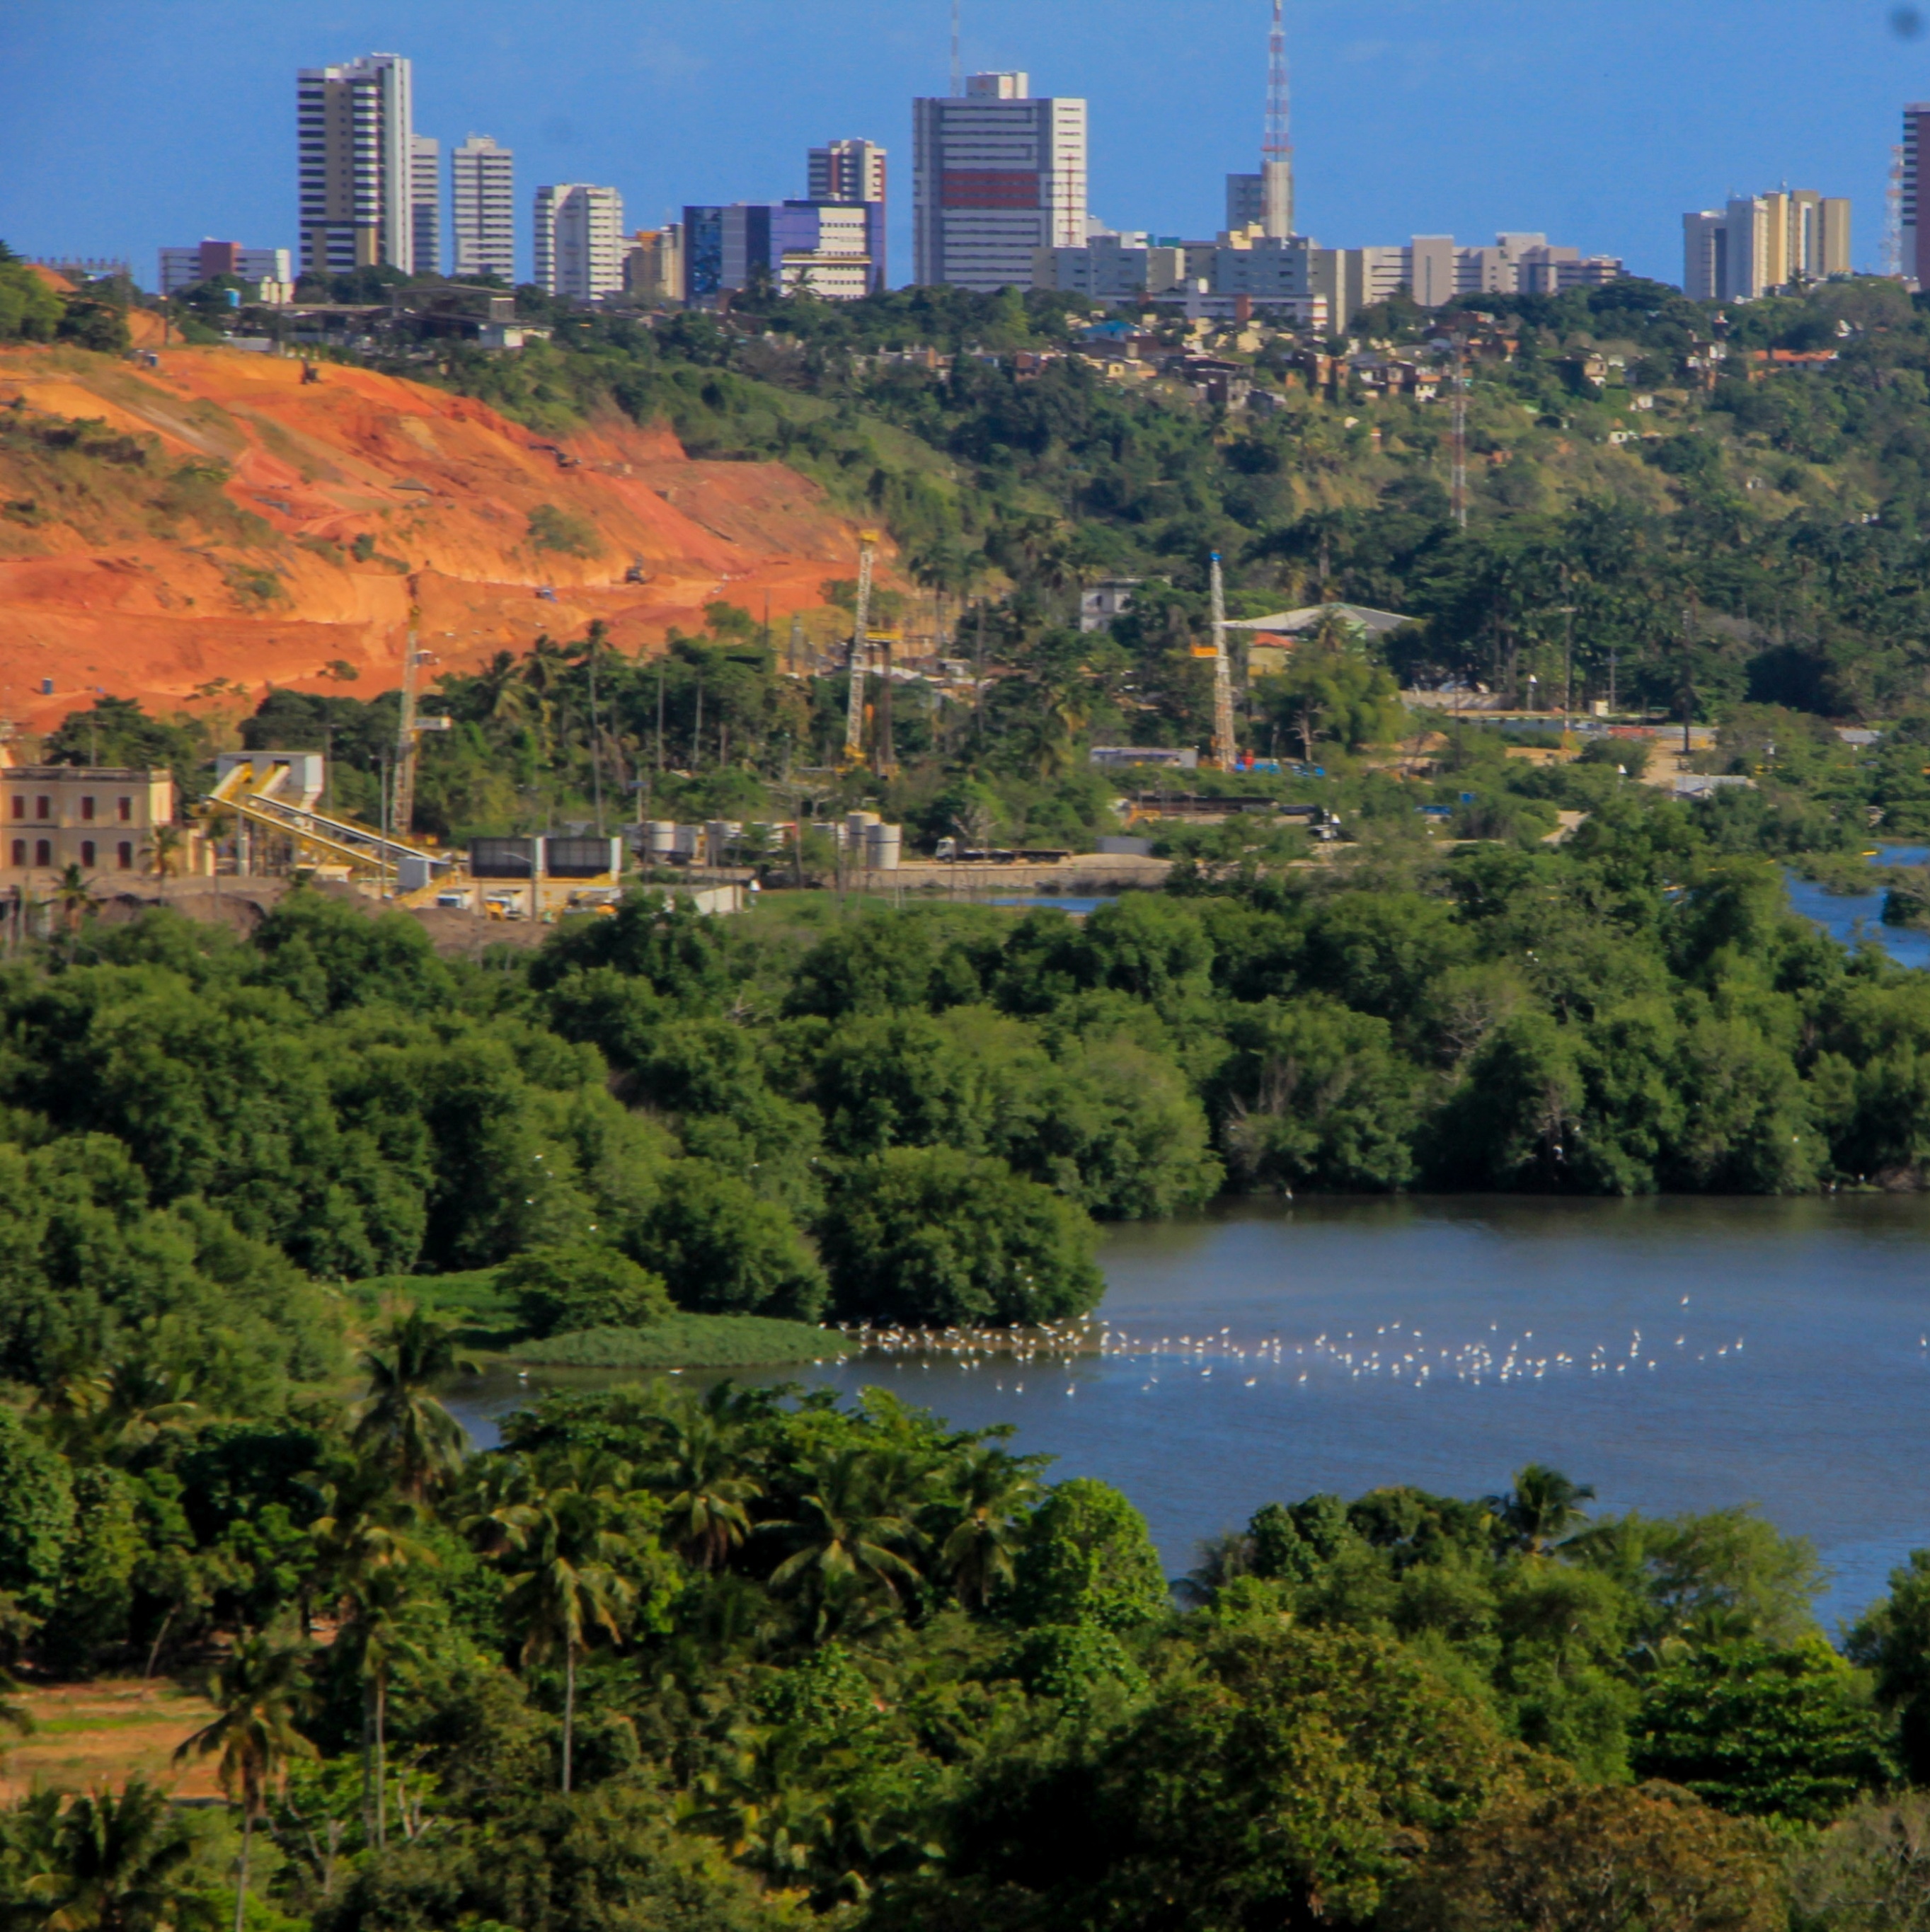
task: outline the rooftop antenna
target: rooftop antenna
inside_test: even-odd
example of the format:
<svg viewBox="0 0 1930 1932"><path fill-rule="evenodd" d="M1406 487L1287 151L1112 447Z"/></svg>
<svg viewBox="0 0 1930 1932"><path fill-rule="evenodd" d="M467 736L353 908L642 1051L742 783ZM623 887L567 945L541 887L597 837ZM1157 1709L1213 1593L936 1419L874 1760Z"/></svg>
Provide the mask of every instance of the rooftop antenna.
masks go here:
<svg viewBox="0 0 1930 1932"><path fill-rule="evenodd" d="M951 96L955 98L962 98L965 92L961 46L960 0L953 0L951 11L951 27L950 86Z"/></svg>
<svg viewBox="0 0 1930 1932"><path fill-rule="evenodd" d="M1290 135L1289 74L1283 21L1283 0L1272 0L1272 19L1268 45L1268 81L1262 169L1264 228L1268 236L1286 239L1293 233L1292 148Z"/></svg>

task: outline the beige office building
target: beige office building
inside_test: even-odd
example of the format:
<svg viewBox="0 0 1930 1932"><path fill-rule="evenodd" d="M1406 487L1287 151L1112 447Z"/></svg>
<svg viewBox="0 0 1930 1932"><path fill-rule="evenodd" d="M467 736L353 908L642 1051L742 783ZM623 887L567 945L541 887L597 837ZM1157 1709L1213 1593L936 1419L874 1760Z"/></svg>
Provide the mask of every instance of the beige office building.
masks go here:
<svg viewBox="0 0 1930 1932"><path fill-rule="evenodd" d="M1716 301L1751 300L1784 289L1850 272L1852 206L1847 199L1826 197L1814 191L1781 190L1768 194L1732 197L1723 208L1692 212L1684 215L1684 290L1694 299Z"/></svg>

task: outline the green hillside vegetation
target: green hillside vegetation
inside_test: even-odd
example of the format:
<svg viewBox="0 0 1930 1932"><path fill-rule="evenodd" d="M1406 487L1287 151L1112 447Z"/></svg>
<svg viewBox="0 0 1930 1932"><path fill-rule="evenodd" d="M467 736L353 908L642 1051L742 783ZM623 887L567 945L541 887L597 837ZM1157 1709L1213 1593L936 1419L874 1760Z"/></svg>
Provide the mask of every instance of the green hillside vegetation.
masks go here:
<svg viewBox="0 0 1930 1932"><path fill-rule="evenodd" d="M1192 1212L1229 1190L1800 1192L1924 1184L1930 1160L1927 982L1791 915L1784 861L1848 880L1872 831L1930 833L1918 509L1930 334L1898 290L1859 283L1738 313L1721 346L1838 355L1701 386L1715 318L1646 284L1472 313L1475 485L1466 532L1447 513L1439 404L1364 400L1365 364L1313 394L1277 344L1245 350L1277 410L1230 415L1064 360L1013 365L1068 338L1065 304L911 293L846 309L750 298L733 322L577 318L521 358L447 357L437 376L553 426L617 408L716 454L784 454L890 524L994 680L979 703L896 693L893 771L833 776L842 680L790 675L751 616L722 602L660 662L625 662L594 632L441 682L455 725L425 755L419 826L449 835L593 816L596 796L683 818L882 805L914 839L1084 845L1119 821L1093 742L1201 742L1205 556L1220 548L1244 609L1342 596L1421 619L1376 648L1337 626L1241 696L1242 739L1288 769L1175 782L1328 808L1348 835L1321 851L1268 815L1163 832L1174 877L1090 916L776 891L743 918L704 920L645 890L523 948L444 960L413 920L296 886L245 940L161 909L108 926L74 894L0 969L0 1660L35 1682L149 1671L206 1678L230 1817L188 1817L140 1783L0 1811L0 1904L31 1932L239 1924L326 1932L789 1932L1522 1930L1913 1932L1930 1918L1930 1552L1832 1646L1816 1623L1816 1553L1745 1508L1658 1519L1595 1516L1586 1487L1532 1463L1499 1496L1282 1496L1170 1580L1130 1498L877 1393L683 1387L643 1370L839 1346L821 1322L1040 1324L1093 1307L1100 1222ZM1495 728L1403 710L1399 688L1453 676L1520 695L1564 681L1571 620L1576 691L1715 723L1709 766L1754 782L1691 805L1640 783L1634 741L1602 737L1574 764L1525 764ZM507 1418L500 1449L472 1456L440 1398L468 1342L638 1373L629 1387L548 1395ZM368 814L392 704L274 693L245 728L253 744L335 743L342 803ZM110 699L53 734L48 756L203 761L206 740ZM1111 635L1075 628L1076 589L1110 570L1149 580ZM773 887L830 866L817 836L762 863ZM945 373L852 358L920 342L965 356ZM1405 308L1361 326L1400 351L1430 325Z"/></svg>

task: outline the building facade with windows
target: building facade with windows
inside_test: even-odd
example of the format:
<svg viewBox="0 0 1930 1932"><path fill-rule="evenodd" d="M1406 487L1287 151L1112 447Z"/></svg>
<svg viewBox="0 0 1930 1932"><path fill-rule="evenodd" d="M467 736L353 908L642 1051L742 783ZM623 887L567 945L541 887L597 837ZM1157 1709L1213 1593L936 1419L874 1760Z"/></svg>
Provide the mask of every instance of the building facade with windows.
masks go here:
<svg viewBox="0 0 1930 1932"><path fill-rule="evenodd" d="M539 187L535 200L535 280L551 296L587 302L621 290L623 286L623 212L621 194L614 188L584 184L563 184Z"/></svg>
<svg viewBox="0 0 1930 1932"><path fill-rule="evenodd" d="M164 248L158 250L159 290L165 298L185 289L224 275L233 275L247 283L285 285L292 280L290 250L281 248L250 248L240 244L208 238L191 248Z"/></svg>
<svg viewBox="0 0 1930 1932"><path fill-rule="evenodd" d="M454 248L453 274L458 276L496 274L507 286L515 284L514 153L488 136L473 134L452 151L451 166Z"/></svg>
<svg viewBox="0 0 1930 1932"><path fill-rule="evenodd" d="M1027 74L1015 72L972 75L962 97L921 98L914 102L914 281L919 285L953 284L986 292L1032 286L1038 251L1082 247L1088 236L1088 110L1083 99L1031 97Z"/></svg>
<svg viewBox="0 0 1930 1932"><path fill-rule="evenodd" d="M885 206L881 201L856 203L788 201L774 204L752 203L686 206L682 223L686 301L701 304L763 280L787 296L807 292L827 300L857 299L883 288Z"/></svg>
<svg viewBox="0 0 1930 1932"><path fill-rule="evenodd" d="M61 766L0 766L0 854L9 873L61 872L74 865L88 874L137 874L150 864L154 832L174 819L174 788L167 770Z"/></svg>
<svg viewBox="0 0 1930 1932"><path fill-rule="evenodd" d="M882 211L887 203L887 150L868 140L838 140L809 151L806 201L815 204L875 204ZM871 233L867 248L872 256L875 287L886 286L885 225L881 215Z"/></svg>
<svg viewBox="0 0 1930 1932"><path fill-rule="evenodd" d="M351 62L299 70L298 98L300 266L303 274L332 274L383 265L408 273L414 272L415 205L411 64L393 54L372 54Z"/></svg>
<svg viewBox="0 0 1930 1932"><path fill-rule="evenodd" d="M1851 203L1846 199L1823 196L1816 191L1784 189L1769 194L1731 197L1722 208L1689 212L1684 215L1684 292L1694 300L1750 301L1776 290L1850 272ZM1905 176L1905 273L1911 273L1908 175Z"/></svg>
<svg viewBox="0 0 1930 1932"><path fill-rule="evenodd" d="M435 138L416 134L411 136L412 256L414 272L418 274L440 274L442 264L442 220L440 143Z"/></svg>

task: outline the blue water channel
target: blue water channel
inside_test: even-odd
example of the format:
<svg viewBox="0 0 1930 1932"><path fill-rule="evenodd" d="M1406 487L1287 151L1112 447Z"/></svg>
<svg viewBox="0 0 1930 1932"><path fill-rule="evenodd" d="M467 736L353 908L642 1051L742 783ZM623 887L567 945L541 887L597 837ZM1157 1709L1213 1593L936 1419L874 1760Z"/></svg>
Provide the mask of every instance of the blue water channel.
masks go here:
<svg viewBox="0 0 1930 1932"><path fill-rule="evenodd" d="M1865 939L1875 944L1900 964L1916 968L1930 967L1930 933L1909 928L1883 926L1881 918L1885 896L1881 888L1863 894L1836 895L1790 872L1785 874L1792 908L1843 944L1853 946ZM1930 847L1891 845L1880 848L1868 862L1873 866L1916 866L1930 863Z"/></svg>
<svg viewBox="0 0 1930 1932"><path fill-rule="evenodd" d="M1017 1448L1052 1454L1057 1475L1092 1474L1120 1486L1146 1514L1171 1571L1190 1568L1200 1539L1239 1525L1263 1502L1404 1482L1469 1497L1499 1491L1523 1462L1545 1460L1598 1487L1601 1509L1659 1514L1756 1503L1783 1529L1812 1538L1834 1574L1823 1612L1831 1627L1882 1592L1889 1570L1930 1540L1930 1200L1864 1197L1802 1200L1558 1201L1483 1198L1241 1203L1196 1220L1113 1228L1104 1243L1106 1351L1061 1361L882 1354L823 1363L745 1378L794 1380L851 1394L877 1384L965 1426L1013 1424ZM551 1373L493 1381L458 1398L473 1435L493 1442L495 1418L539 1388L626 1378Z"/></svg>

